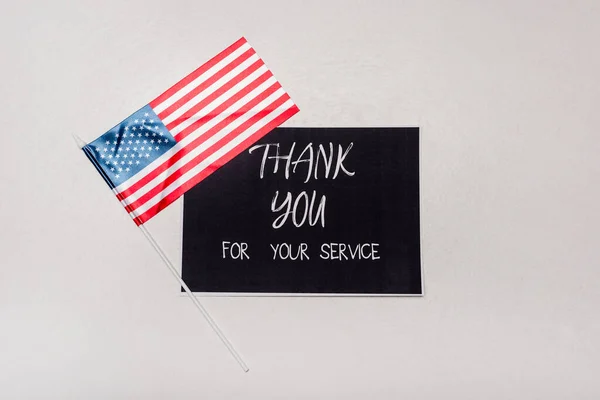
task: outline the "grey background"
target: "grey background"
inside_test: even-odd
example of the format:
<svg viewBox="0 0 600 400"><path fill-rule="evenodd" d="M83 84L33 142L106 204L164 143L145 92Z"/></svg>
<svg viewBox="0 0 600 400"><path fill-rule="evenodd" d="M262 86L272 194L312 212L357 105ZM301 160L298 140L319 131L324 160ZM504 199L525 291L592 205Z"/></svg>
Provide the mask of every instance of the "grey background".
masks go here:
<svg viewBox="0 0 600 400"><path fill-rule="evenodd" d="M598 47L600 10L598 1L218 1L3 2L0 23L1 62L0 231L0 399L235 399L377 398L382 399L596 399L600 396L599 249L599 194L600 57ZM242 35L246 36L302 109L287 126L374 126L418 125L422 127L422 216L425 298L207 298L203 300L252 368L244 375L188 300L179 296L177 284L69 136L71 132L92 140ZM178 202L148 225L173 258L178 261L180 209ZM142 276L143 285L129 282Z"/></svg>

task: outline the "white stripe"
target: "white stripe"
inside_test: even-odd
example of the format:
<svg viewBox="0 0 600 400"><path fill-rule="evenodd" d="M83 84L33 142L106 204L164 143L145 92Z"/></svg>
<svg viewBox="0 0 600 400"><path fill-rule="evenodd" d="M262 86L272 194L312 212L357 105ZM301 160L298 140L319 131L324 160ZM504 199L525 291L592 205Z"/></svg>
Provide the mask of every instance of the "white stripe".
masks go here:
<svg viewBox="0 0 600 400"><path fill-rule="evenodd" d="M194 115L171 130L170 131L173 136L177 139L177 135L194 123L207 115L209 115L218 107L242 90L263 74L269 70L264 64L263 66L251 74L215 100L205 107L201 112ZM276 83L275 79L271 76L266 82L272 82L271 84ZM243 97L249 97L248 93ZM259 87L264 85L264 83L259 86Z"/></svg>
<svg viewBox="0 0 600 400"><path fill-rule="evenodd" d="M280 97L285 94L284 88L280 88L263 100L251 109L243 114L238 118L222 129L175 163L152 180L125 199L120 202L125 206L131 204L139 199L156 186L165 181L168 177L216 143L221 139L237 128Z"/></svg>
<svg viewBox="0 0 600 400"><path fill-rule="evenodd" d="M211 85L203 90L185 103L171 114L162 119L163 123L167 125L177 119L194 106L213 93L241 72L243 71L255 62L261 59L255 54L228 73L226 74Z"/></svg>
<svg viewBox="0 0 600 400"><path fill-rule="evenodd" d="M256 123L251 127L233 139L205 160L196 166L166 188L156 196L129 214L133 218L137 218L164 199L167 196L226 154L246 139L294 105L293 101L289 98L285 103L274 110L267 116Z"/></svg>
<svg viewBox="0 0 600 400"><path fill-rule="evenodd" d="M163 111L180 99L204 81L230 63L236 58L251 48L250 44L246 43L219 62L189 83L171 96L165 100L154 109L157 114Z"/></svg>
<svg viewBox="0 0 600 400"><path fill-rule="evenodd" d="M191 142L228 117L232 112L237 110L246 104L269 87L276 83L276 79L272 76L246 95L238 100L222 113L206 123L191 134L181 140L174 146L136 174L126 181L120 184L116 189L118 194L129 188L150 173L164 162L170 158L182 148L187 146ZM232 95L238 92L237 90Z"/></svg>

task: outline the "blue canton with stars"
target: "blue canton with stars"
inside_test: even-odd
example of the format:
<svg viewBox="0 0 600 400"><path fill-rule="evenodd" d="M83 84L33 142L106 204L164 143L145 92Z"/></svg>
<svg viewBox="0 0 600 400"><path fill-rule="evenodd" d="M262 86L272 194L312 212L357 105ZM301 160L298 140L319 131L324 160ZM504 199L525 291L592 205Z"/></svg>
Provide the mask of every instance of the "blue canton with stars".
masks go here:
<svg viewBox="0 0 600 400"><path fill-rule="evenodd" d="M116 187L130 178L155 160L175 145L176 141L149 105L139 110L97 139L85 146L84 150L111 188Z"/></svg>

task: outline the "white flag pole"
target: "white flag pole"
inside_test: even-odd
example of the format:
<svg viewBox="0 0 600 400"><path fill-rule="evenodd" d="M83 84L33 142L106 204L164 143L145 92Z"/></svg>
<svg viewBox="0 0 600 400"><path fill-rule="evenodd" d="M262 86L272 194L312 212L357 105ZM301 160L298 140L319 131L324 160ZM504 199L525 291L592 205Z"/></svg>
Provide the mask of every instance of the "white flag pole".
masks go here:
<svg viewBox="0 0 600 400"><path fill-rule="evenodd" d="M143 224L139 226L140 230L158 254L173 275L197 308L204 317L207 322L223 343L244 371L248 373L249 369L242 358L221 330L209 313L194 295L164 252ZM81 150L86 144L82 139L75 135L72 136Z"/></svg>
<svg viewBox="0 0 600 400"><path fill-rule="evenodd" d="M196 307L202 314L208 323L244 371L248 373L249 369L242 358L221 330L209 313L192 292L183 280L176 269L167 257L165 253L151 235L143 224L139 226L139 228L159 255L165 264L183 288Z"/></svg>

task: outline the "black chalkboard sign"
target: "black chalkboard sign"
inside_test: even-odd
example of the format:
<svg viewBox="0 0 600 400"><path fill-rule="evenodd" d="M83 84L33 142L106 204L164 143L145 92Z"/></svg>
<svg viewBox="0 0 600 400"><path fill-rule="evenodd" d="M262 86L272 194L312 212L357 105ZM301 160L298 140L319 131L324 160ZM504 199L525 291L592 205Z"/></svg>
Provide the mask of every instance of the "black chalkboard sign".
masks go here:
<svg viewBox="0 0 600 400"><path fill-rule="evenodd" d="M267 294L301 294L422 295L420 247L419 182L419 128L277 128L185 194L184 205L182 276L193 292Z"/></svg>

